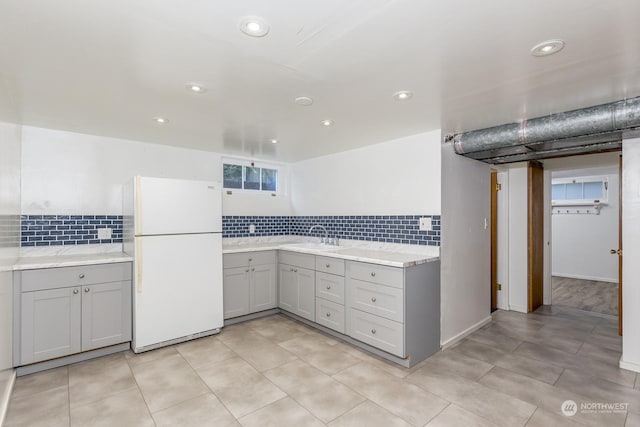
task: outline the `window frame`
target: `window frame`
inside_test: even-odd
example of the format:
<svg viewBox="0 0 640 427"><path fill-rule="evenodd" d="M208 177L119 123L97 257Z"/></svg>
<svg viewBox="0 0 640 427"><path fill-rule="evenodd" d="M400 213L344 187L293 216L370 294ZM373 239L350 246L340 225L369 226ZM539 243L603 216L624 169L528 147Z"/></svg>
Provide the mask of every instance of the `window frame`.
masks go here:
<svg viewBox="0 0 640 427"><path fill-rule="evenodd" d="M223 157L221 160L221 182L224 190L227 194L236 193L262 195L282 195L286 194L285 187L285 164L260 161L254 161L243 158ZM242 167L242 179L241 177L242 186L244 187L246 178L246 168L255 168L259 169L260 187L262 187L263 169L277 170L276 185L276 190L248 189L246 188L228 188L224 186L224 165L234 165Z"/></svg>
<svg viewBox="0 0 640 427"><path fill-rule="evenodd" d="M584 198L578 199L551 199L551 206L577 206L599 204L608 204L608 190L609 192L608 176L585 176L583 177L552 178L551 183L551 195L553 195L553 185L562 184L582 184L582 194L584 195L584 183L601 182L602 184L602 197L598 199L589 198L591 199Z"/></svg>

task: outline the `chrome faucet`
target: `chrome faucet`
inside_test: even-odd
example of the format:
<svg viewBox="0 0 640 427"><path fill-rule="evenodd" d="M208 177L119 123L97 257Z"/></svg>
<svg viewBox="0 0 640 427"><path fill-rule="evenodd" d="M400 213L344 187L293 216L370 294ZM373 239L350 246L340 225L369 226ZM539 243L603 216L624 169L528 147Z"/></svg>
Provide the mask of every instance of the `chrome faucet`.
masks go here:
<svg viewBox="0 0 640 427"><path fill-rule="evenodd" d="M324 232L324 238L321 238L321 243L327 243L329 242L328 233L326 229L323 225L319 224L315 224L309 229L308 233L311 237L314 229L319 228L323 230Z"/></svg>

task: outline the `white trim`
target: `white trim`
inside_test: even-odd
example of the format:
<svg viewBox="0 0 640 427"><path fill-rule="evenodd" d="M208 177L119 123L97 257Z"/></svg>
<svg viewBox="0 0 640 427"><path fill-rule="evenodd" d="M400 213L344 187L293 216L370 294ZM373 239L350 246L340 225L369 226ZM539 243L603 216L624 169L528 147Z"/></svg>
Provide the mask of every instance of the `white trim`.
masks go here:
<svg viewBox="0 0 640 427"><path fill-rule="evenodd" d="M8 409L10 399L13 389L15 382L16 377L16 373L13 368L11 372L5 388L0 396L0 426L4 425Z"/></svg>
<svg viewBox="0 0 640 427"><path fill-rule="evenodd" d="M497 280L501 285L502 289L497 292L497 308L507 310L509 299L509 178L508 170L498 172L497 178L497 182L501 185L501 189L498 193L497 200L498 219L497 224L498 229L497 234L497 243L498 247L497 254Z"/></svg>
<svg viewBox="0 0 640 427"><path fill-rule="evenodd" d="M619 367L623 369L640 373L640 365L639 363L624 361L621 356L619 363Z"/></svg>
<svg viewBox="0 0 640 427"><path fill-rule="evenodd" d="M515 305L510 305L509 308L510 311L514 311L524 313L528 313L528 307Z"/></svg>
<svg viewBox="0 0 640 427"><path fill-rule="evenodd" d="M452 346L469 335L481 328L492 321L492 316L490 315L468 328L451 338L441 343L441 351Z"/></svg>
<svg viewBox="0 0 640 427"><path fill-rule="evenodd" d="M577 279L606 282L609 283L618 283L618 278L608 278L592 276L581 275L577 275L562 273L552 273L552 276L559 277Z"/></svg>

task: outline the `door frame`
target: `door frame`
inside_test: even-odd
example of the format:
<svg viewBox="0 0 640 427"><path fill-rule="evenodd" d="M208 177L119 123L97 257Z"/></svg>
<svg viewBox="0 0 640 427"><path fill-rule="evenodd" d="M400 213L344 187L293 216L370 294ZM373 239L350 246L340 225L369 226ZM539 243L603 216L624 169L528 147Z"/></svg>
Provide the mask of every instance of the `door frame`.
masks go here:
<svg viewBox="0 0 640 427"><path fill-rule="evenodd" d="M490 176L490 184L491 188L490 205L491 241L490 261L491 263L491 284L490 288L491 296L491 303L490 308L492 312L498 309L497 299L498 285L497 279L498 237L498 200L497 202L499 188L498 185L498 171L494 169L491 169Z"/></svg>
<svg viewBox="0 0 640 427"><path fill-rule="evenodd" d="M528 312L532 312L543 305L544 297L543 281L544 267L544 171L542 163L535 161L530 161L527 166L528 182L528 215L527 222L528 226L527 243L528 250L527 261L528 266L527 270L528 296Z"/></svg>

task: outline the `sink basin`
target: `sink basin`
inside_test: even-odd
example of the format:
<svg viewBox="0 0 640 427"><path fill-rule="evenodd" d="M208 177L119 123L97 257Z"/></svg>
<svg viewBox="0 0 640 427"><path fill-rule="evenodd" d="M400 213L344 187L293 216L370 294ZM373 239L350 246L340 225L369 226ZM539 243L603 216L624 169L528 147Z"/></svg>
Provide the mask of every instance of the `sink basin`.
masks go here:
<svg viewBox="0 0 640 427"><path fill-rule="evenodd" d="M282 248L314 250L319 251L329 251L342 249L342 247L336 245L332 245L323 243L313 242L302 242L300 243L294 243L282 245Z"/></svg>

